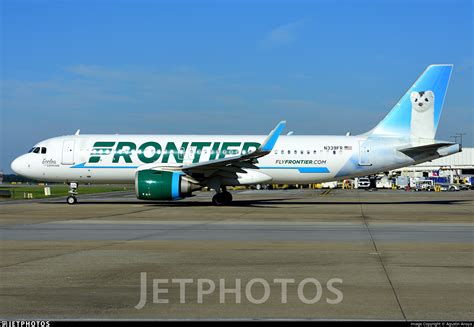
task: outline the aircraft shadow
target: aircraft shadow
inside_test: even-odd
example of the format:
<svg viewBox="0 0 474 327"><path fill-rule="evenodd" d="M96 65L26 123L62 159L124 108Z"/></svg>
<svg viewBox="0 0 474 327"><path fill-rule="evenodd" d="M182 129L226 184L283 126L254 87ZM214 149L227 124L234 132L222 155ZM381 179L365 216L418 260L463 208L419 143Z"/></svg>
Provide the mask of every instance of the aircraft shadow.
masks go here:
<svg viewBox="0 0 474 327"><path fill-rule="evenodd" d="M302 201L298 200L296 201L286 198L282 198L280 199L268 199L240 200L236 199L230 204L222 207L264 207L268 208L285 206L290 205L306 206L325 205L333 206L342 205L450 205L466 203L470 202L470 200L431 200L409 201L336 201ZM79 198L77 205L111 205L135 205L137 204L149 206L170 207L214 207L210 199L207 201L161 201L123 201L113 200L109 201L105 200L104 201L82 200ZM51 201L47 204L59 204L64 205L65 201Z"/></svg>

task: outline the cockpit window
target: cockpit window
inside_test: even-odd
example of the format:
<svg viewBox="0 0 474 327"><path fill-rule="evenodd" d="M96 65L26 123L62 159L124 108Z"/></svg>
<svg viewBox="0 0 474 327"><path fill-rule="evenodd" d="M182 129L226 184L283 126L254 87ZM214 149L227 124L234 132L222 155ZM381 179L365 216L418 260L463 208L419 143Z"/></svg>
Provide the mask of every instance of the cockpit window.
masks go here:
<svg viewBox="0 0 474 327"><path fill-rule="evenodd" d="M34 148L33 153L39 153L40 149L41 148L38 147Z"/></svg>
<svg viewBox="0 0 474 327"><path fill-rule="evenodd" d="M45 147L42 147L41 149L41 153L44 154L46 154L47 150Z"/></svg>
<svg viewBox="0 0 474 327"><path fill-rule="evenodd" d="M32 148L27 152L29 153L33 152L35 148L34 147Z"/></svg>

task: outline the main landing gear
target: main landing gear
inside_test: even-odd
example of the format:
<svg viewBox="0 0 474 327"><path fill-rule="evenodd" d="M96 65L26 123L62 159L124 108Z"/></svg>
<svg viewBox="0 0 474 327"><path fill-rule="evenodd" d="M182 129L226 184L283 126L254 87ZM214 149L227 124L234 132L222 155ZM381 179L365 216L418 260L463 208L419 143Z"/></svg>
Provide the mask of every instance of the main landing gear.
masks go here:
<svg viewBox="0 0 474 327"><path fill-rule="evenodd" d="M69 195L66 200L66 202L70 205L76 204L77 202L77 197L78 191L77 193L78 184L74 182L70 182L72 183L69 183Z"/></svg>
<svg viewBox="0 0 474 327"><path fill-rule="evenodd" d="M229 192L225 190L221 191L223 192L217 193L215 194L212 199L213 204L217 206L228 205L232 202L232 194Z"/></svg>

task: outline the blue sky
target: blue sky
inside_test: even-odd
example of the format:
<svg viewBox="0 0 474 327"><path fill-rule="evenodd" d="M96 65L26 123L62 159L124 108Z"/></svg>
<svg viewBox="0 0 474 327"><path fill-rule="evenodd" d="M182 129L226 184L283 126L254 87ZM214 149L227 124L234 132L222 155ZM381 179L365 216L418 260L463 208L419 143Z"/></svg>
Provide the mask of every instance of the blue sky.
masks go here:
<svg viewBox="0 0 474 327"><path fill-rule="evenodd" d="M1 97L0 168L8 172L10 161L43 138L74 133L79 127L83 133L144 133L265 134L281 119L288 120L287 129L299 134L342 134L350 131L354 134L368 131L381 120L423 70L431 63L451 63L455 65L437 135L437 139L447 139L457 132L465 132L464 146L473 146L473 1L129 1L20 1L2 0L1 5Z"/></svg>

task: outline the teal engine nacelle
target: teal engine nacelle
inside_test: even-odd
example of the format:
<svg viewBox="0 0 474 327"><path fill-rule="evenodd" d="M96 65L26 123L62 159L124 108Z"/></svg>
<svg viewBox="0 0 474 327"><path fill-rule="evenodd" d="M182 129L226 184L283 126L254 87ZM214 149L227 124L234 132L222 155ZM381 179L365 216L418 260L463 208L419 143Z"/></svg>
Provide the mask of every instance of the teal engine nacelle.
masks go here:
<svg viewBox="0 0 474 327"><path fill-rule="evenodd" d="M202 188L199 184L192 183L183 177L182 172L175 172L155 170L142 170L137 172L135 178L135 185L136 195L138 199L149 200L171 200L190 196L192 191Z"/></svg>

